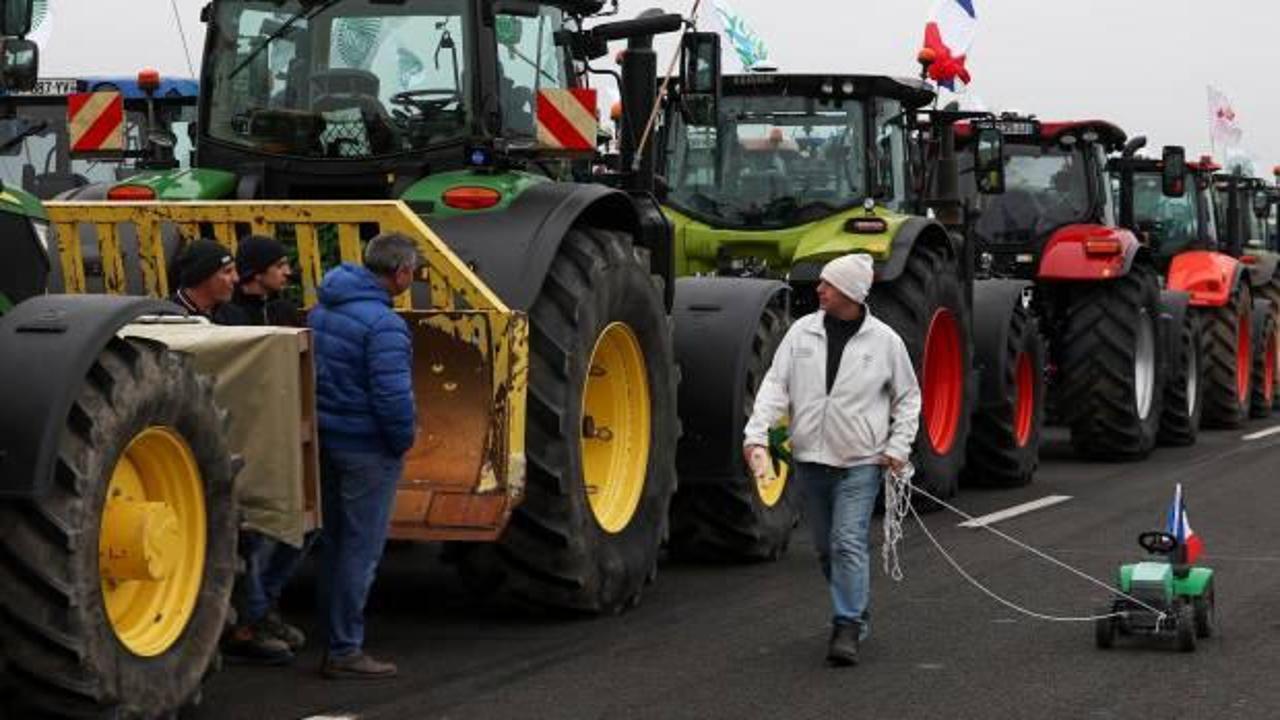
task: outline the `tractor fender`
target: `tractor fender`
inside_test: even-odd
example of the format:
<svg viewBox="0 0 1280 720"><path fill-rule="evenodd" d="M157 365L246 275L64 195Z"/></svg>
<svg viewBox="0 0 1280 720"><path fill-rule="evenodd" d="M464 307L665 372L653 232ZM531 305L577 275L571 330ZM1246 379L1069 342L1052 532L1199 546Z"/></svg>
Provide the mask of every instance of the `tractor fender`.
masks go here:
<svg viewBox="0 0 1280 720"><path fill-rule="evenodd" d="M1198 250L1180 253L1173 257L1167 275L1167 289L1186 292L1190 295L1189 304L1194 307L1221 307L1227 305L1244 270L1244 265L1235 258L1219 252Z"/></svg>
<svg viewBox="0 0 1280 720"><path fill-rule="evenodd" d="M875 282L891 281L898 278L905 268L912 249L917 242L922 240L936 242L945 248L948 258L955 258L959 253L957 241L941 224L926 218L916 216L907 219L892 239L888 258L882 262L877 262L875 268Z"/></svg>
<svg viewBox="0 0 1280 720"><path fill-rule="evenodd" d="M1126 275L1133 263L1145 250L1134 234L1127 230L1100 225L1076 224L1060 228L1052 233L1046 243L1040 260L1037 277L1042 280L1077 281L1106 280Z"/></svg>
<svg viewBox="0 0 1280 720"><path fill-rule="evenodd" d="M539 294L543 281L566 234L578 223L630 233L636 246L649 247L653 256L665 252L669 263L671 244L669 223L656 207L650 213L643 203L621 191L597 184L547 182L533 185L522 193L503 211L462 215L436 220L428 219L428 224L461 259L513 310L528 311ZM663 269L666 264L651 256L652 264ZM665 229L666 238L659 237Z"/></svg>
<svg viewBox="0 0 1280 720"><path fill-rule="evenodd" d="M1173 364L1179 356L1180 352L1181 329L1186 321L1191 299L1191 295L1186 291L1167 289L1161 292L1158 310L1159 314L1157 326L1159 332L1160 362L1163 377L1171 377L1174 370Z"/></svg>
<svg viewBox="0 0 1280 720"><path fill-rule="evenodd" d="M1250 254L1246 256L1249 260L1246 266L1251 287L1257 288L1268 285L1273 279L1276 273L1278 264L1280 264L1280 255L1268 252L1254 254Z"/></svg>
<svg viewBox="0 0 1280 720"><path fill-rule="evenodd" d="M1010 279L990 279L975 281L973 292L973 314L974 361L978 379L981 405L999 403L1005 390L1004 379L1009 370L1005 365L1011 320L1017 307L1023 303L1026 291L1033 287L1032 281Z"/></svg>
<svg viewBox="0 0 1280 720"><path fill-rule="evenodd" d="M59 438L84 380L104 347L119 329L143 315L182 315L180 307L166 301L130 296L76 295L46 295L21 303L0 320L0 397L6 398L0 416L0 498L35 497L46 491L54 477Z"/></svg>
<svg viewBox="0 0 1280 720"><path fill-rule="evenodd" d="M749 408L745 408L742 380L751 357L755 335L765 309L773 303L785 309L789 290L783 282L754 278L690 277L676 279L673 311L676 359L681 371L678 400L683 432L678 447L677 466L682 482L696 482L697 478L721 477L735 473L741 462L742 431Z"/></svg>

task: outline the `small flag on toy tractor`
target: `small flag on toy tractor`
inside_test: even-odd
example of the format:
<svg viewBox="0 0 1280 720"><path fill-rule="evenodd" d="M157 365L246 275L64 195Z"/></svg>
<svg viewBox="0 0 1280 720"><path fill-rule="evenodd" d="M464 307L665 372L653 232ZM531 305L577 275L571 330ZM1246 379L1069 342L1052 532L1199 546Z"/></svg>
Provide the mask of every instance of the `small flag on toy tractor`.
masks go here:
<svg viewBox="0 0 1280 720"><path fill-rule="evenodd" d="M1201 539L1195 533L1189 524L1187 517L1186 506L1180 482L1176 487L1174 500L1168 511L1166 526L1166 532L1176 538L1180 547L1184 548L1184 556L1183 561L1187 564L1194 564L1203 553L1203 545Z"/></svg>
<svg viewBox="0 0 1280 720"><path fill-rule="evenodd" d="M925 29L924 50L920 56L929 58L928 77L943 87L954 92L957 88L957 82L964 86L970 85L971 76L966 66L966 59L976 34L977 22L974 0L940 0L935 5Z"/></svg>

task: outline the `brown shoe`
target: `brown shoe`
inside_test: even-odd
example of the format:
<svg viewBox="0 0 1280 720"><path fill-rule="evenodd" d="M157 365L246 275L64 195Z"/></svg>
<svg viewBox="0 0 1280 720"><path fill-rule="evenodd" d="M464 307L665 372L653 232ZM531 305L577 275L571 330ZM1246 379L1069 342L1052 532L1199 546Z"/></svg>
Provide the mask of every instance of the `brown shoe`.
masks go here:
<svg viewBox="0 0 1280 720"><path fill-rule="evenodd" d="M325 678L338 680L343 679L385 679L395 677L398 671L395 663L379 661L367 654L360 652L350 656L340 657L326 657L321 669L321 673Z"/></svg>
<svg viewBox="0 0 1280 720"><path fill-rule="evenodd" d="M263 629L260 624L235 626L225 634L221 643L221 651L228 661L241 664L272 665L283 665L291 663L294 659L294 654L285 642L272 636Z"/></svg>

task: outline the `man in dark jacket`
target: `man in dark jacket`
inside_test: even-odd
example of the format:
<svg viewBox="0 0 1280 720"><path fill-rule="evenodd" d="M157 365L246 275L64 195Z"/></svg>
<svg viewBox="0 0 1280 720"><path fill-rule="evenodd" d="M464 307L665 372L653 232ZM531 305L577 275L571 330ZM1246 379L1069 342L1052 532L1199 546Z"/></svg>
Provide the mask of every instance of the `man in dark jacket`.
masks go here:
<svg viewBox="0 0 1280 720"><path fill-rule="evenodd" d="M396 675L395 664L376 660L363 651L364 630L363 611L386 540L397 483L403 471L403 457L415 440L415 408L412 385L412 345L408 324L392 310L392 299L409 288L419 259L413 239L398 233L385 233L370 240L363 255L364 267L346 263L326 274L319 291L319 303L310 313L309 324L314 332L322 474L323 519L319 600L327 628L327 649L321 673L330 678L378 678Z"/></svg>
<svg viewBox="0 0 1280 720"><path fill-rule="evenodd" d="M293 326L298 324L297 308L294 302L280 295L291 279L292 271L285 247L270 236L250 235L239 243L236 255L236 265L239 281L229 302L219 307L215 320L221 324L259 326L268 325Z"/></svg>
<svg viewBox="0 0 1280 720"><path fill-rule="evenodd" d="M238 277L236 267L231 253L219 243L206 239L197 239L185 248L174 263L172 279L178 288L171 298L174 303L180 305L190 314L213 319L220 306L231 300Z"/></svg>

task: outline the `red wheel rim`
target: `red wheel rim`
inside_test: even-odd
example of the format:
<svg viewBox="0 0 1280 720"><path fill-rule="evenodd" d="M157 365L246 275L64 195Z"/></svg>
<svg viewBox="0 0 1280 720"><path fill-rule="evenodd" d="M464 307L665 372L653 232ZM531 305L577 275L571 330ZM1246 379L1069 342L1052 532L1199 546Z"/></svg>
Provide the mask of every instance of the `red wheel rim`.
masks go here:
<svg viewBox="0 0 1280 720"><path fill-rule="evenodd" d="M1273 403L1275 390L1275 376L1277 356L1277 338L1275 333L1268 339L1264 362L1265 364L1263 381L1264 381L1266 404L1269 406Z"/></svg>
<svg viewBox="0 0 1280 720"><path fill-rule="evenodd" d="M955 314L944 308L936 311L930 323L926 338L924 362L923 419L933 450L940 455L948 454L954 444L962 416L964 373L959 327Z"/></svg>
<svg viewBox="0 0 1280 720"><path fill-rule="evenodd" d="M1252 357L1250 330L1250 312L1245 308L1238 316L1237 339L1237 382L1238 402L1243 403L1248 402Z"/></svg>
<svg viewBox="0 0 1280 720"><path fill-rule="evenodd" d="M1030 355L1025 352L1020 352L1017 358L1016 365L1016 401L1014 419L1015 441L1018 448L1026 447L1030 440L1035 410L1035 394L1034 371Z"/></svg>

